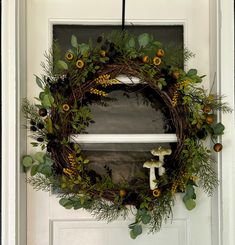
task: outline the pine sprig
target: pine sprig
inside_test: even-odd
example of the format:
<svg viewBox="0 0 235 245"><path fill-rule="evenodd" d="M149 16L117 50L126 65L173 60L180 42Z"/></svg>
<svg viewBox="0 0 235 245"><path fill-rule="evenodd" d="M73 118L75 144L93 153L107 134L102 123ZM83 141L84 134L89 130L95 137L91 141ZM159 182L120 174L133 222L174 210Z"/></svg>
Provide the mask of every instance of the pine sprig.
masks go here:
<svg viewBox="0 0 235 245"><path fill-rule="evenodd" d="M96 200L93 204L89 210L89 212L99 220L106 220L109 222L113 221L121 217L125 219L127 217L128 213L129 212L127 207L118 205L114 203L108 203L107 201L103 200Z"/></svg>
<svg viewBox="0 0 235 245"><path fill-rule="evenodd" d="M30 184L33 188L33 189L38 190L47 191L47 192L51 191L51 189L53 184L51 180L51 178L49 178L42 174L38 173L35 176L29 177L26 179L26 182Z"/></svg>

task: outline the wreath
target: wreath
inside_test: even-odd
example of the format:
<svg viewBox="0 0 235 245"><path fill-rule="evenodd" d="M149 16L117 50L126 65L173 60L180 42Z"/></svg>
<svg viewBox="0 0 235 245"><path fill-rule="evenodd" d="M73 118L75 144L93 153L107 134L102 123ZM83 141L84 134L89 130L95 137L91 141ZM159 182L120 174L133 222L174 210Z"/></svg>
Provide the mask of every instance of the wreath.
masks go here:
<svg viewBox="0 0 235 245"><path fill-rule="evenodd" d="M199 76L196 69L183 70L184 62L193 56L191 52L161 43L145 32L137 37L125 32L117 33L103 34L97 38L97 42L79 43L75 36L71 36L71 48L62 56L61 49L56 41L50 53L46 54L47 62L42 65L46 73L42 78L36 77L36 82L41 91L37 99L38 103L32 104L25 98L22 107L32 139L31 146L41 147L41 151L28 155L23 156L22 163L26 170L30 170L30 176L27 180L36 190L53 191L60 197L59 203L67 209L77 209L84 208L94 215L99 219L114 220L121 216L126 218L130 210L135 214L135 222L129 225L130 236L134 239L142 233L142 225L148 226L150 232L158 231L163 223L171 216L176 193L182 193L182 199L187 209L191 211L196 205L196 199L195 188L199 186L207 193L211 195L218 182L214 166L215 161L211 157L211 150L205 146L204 142L209 136L214 144L214 151L218 152L222 150L222 145L216 142L217 137L224 133L224 125L216 120L216 111L230 112L230 108L221 100L221 96L207 92L204 88L199 86L202 81L203 76ZM88 127L94 122L90 108L92 103L97 103L109 107L109 93L119 86L122 82L118 80L119 75L124 75L131 79L135 77L139 79L142 88L148 88L153 98L157 98L162 101L171 119L172 128L176 131L177 144L171 144L169 148L157 147L151 150L152 157L141 162L143 168L130 180L124 180L117 183L113 181L111 168L106 164L103 175L93 169L87 156L80 145L73 140L73 135L85 134Z"/></svg>

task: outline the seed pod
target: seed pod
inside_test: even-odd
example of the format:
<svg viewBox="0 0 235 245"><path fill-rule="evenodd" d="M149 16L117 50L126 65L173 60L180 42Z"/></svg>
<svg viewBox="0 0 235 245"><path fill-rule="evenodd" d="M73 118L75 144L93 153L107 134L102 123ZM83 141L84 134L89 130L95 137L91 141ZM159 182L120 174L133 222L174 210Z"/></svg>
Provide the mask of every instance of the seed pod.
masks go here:
<svg viewBox="0 0 235 245"><path fill-rule="evenodd" d="M44 108L39 109L39 112L38 112L40 116L45 117L47 114L47 110Z"/></svg>
<svg viewBox="0 0 235 245"><path fill-rule="evenodd" d="M219 143L216 143L213 148L215 152L219 152L223 149L223 145Z"/></svg>

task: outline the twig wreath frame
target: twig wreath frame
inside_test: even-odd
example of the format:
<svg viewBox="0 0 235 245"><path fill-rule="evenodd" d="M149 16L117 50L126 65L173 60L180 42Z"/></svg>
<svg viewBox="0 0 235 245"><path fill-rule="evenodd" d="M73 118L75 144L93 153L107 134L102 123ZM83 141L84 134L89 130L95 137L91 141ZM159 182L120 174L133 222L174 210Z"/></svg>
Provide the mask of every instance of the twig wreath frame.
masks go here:
<svg viewBox="0 0 235 245"><path fill-rule="evenodd" d="M188 210L193 209L196 205L195 187L201 186L210 196L218 183L213 161L210 151L203 143L208 136L215 142L217 136L222 135L224 130L223 124L216 121L216 111L230 112L230 108L222 102L221 97L215 94L208 94L204 88L199 86L202 81L203 76L199 76L196 69L184 70L181 64L193 55L189 51L185 51L184 55L175 48L169 47L155 40L147 32L135 37L125 32L100 35L95 44L90 43L79 43L74 35L71 38L71 47L62 59L58 45L54 45L52 54L46 55L47 63L42 65L46 73L43 78L36 77L36 81L41 90L38 99L39 104L31 104L26 99L23 103L22 109L27 119L31 136L33 140L32 145L43 149L33 154L24 156L22 162L26 170L30 170L31 177L26 179L35 189L48 191L52 189L59 193L60 204L68 209L73 209L85 208L99 219L114 220L120 216L127 217L130 205L136 207L135 222L129 225L130 235L134 239L142 233L142 225L146 225L151 233L160 230L162 223L172 215L172 206L174 205L175 193L179 192L183 193L183 201ZM97 102L101 102L108 97L108 88L119 83L117 79L118 75L125 75L130 78L136 77L147 86L149 86L168 108L176 133L178 141L173 149L154 149L150 152L155 156L159 156L157 160L146 159L144 167L150 168L151 175L149 188L149 177L146 171L129 182L116 183L112 182L112 170L107 167L105 175L97 174L89 165L89 161L83 152L79 144L71 142L70 135L84 133L89 124L94 122L90 110L88 97ZM221 143L215 143L214 150L218 152L223 149ZM156 173L154 167L159 168Z"/></svg>

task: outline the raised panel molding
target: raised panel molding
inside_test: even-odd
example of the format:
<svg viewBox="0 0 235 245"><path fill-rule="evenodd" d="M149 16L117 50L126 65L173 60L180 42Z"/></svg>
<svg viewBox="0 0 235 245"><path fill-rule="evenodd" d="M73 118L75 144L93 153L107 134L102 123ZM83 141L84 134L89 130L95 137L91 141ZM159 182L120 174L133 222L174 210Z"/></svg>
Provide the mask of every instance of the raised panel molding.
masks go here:
<svg viewBox="0 0 235 245"><path fill-rule="evenodd" d="M149 245L155 245L156 243L159 245L171 244L178 245L189 245L189 228L187 219L175 219L168 225L164 225L161 231L153 234L149 234L145 233L143 234L135 240L131 239L127 228L130 221L118 221L112 222L108 224L104 221L88 220L50 220L50 245L91 245L95 244L100 245L118 245L122 244ZM148 236L148 239L145 237Z"/></svg>

